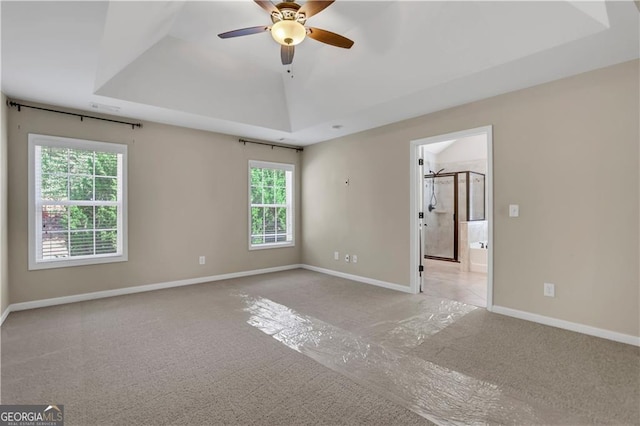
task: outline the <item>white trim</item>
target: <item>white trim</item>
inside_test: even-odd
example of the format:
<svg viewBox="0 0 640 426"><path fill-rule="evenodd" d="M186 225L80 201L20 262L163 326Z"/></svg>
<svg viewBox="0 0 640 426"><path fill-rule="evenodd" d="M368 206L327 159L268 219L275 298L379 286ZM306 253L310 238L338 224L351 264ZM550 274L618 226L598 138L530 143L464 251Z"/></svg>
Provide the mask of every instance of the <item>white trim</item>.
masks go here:
<svg viewBox="0 0 640 426"><path fill-rule="evenodd" d="M559 328L601 338L631 345L640 346L640 337L630 335L616 332L595 327L554 318L519 310L494 305L492 312L541 324Z"/></svg>
<svg viewBox="0 0 640 426"><path fill-rule="evenodd" d="M296 226L295 219L295 182L296 178L295 165L288 163L283 163L269 162L258 160L249 160L248 165L248 203L247 216L248 228L247 232L248 242L248 251L289 247L295 247L296 236L295 231ZM252 216L251 212L252 208L252 168L264 168L276 170L284 170L287 174L287 199L291 202L286 204L287 212L287 230L290 230L291 240L279 242L252 245Z"/></svg>
<svg viewBox="0 0 640 426"><path fill-rule="evenodd" d="M0 318L0 326L2 325L9 314L12 310L12 306L10 305L7 306L7 307Z"/></svg>
<svg viewBox="0 0 640 426"><path fill-rule="evenodd" d="M270 243L266 243L249 247L250 252L251 251L258 250L270 249L285 248L295 247L295 242L286 241L284 242Z"/></svg>
<svg viewBox="0 0 640 426"><path fill-rule="evenodd" d="M67 148L71 147L77 149L81 149L85 150L115 153L126 154L127 149L127 145L118 143L96 141L83 139L46 135L41 134L29 133L29 142L35 144L43 146L51 146L63 148Z"/></svg>
<svg viewBox="0 0 640 426"><path fill-rule="evenodd" d="M127 180L128 166L128 146L123 144L28 133L28 270L37 270L128 261L128 218L127 214L128 206ZM41 213L35 211L39 206L36 199L38 181L35 174L40 172L39 159L35 154L37 146L50 146L66 148L81 149L98 152L109 152L119 155L118 168L118 181L121 200L116 202L92 201L86 201L72 202L67 200L56 204L69 205L110 205L118 208L118 252L113 254L68 257L61 260L57 259L38 259L38 253L42 242L41 235L37 230L41 229ZM49 205L54 203L46 201L42 204Z"/></svg>
<svg viewBox="0 0 640 426"><path fill-rule="evenodd" d="M243 277L295 269L303 267L297 264L283 266L224 274L211 276L187 279L146 285L94 292L61 297L10 304L6 311L11 312L52 306L111 297L144 292L197 284Z"/></svg>
<svg viewBox="0 0 640 426"><path fill-rule="evenodd" d="M410 293L419 293L421 280L418 268L419 244L417 236L416 227L419 223L418 214L421 186L416 184L422 180L417 165L420 147L423 145L479 135L486 135L487 141L487 174L486 174L488 189L487 217L488 223L488 237L489 247L488 251L487 294L487 311L493 311L493 184L493 138L492 125L488 125L471 129L434 136L411 141L410 158L410 239Z"/></svg>
<svg viewBox="0 0 640 426"><path fill-rule="evenodd" d="M491 312L493 309L493 294L494 272L494 234L493 236L494 221L493 202L494 204L493 179L493 172L494 168L493 163L493 126L485 126L487 143L487 166L486 183L488 187L488 193L486 205L487 207L488 229L488 239L487 274L487 304L486 309Z"/></svg>
<svg viewBox="0 0 640 426"><path fill-rule="evenodd" d="M418 218L418 205L422 199L421 190L421 185L416 184L421 181L423 168L418 166L418 159L421 158L420 151L421 144L416 141L411 141L410 158L410 222L410 228L409 232L410 240L410 292L413 294L419 294L422 282L422 278L418 270L419 266L418 258L420 255L420 242L416 228L420 233L422 221Z"/></svg>
<svg viewBox="0 0 640 426"><path fill-rule="evenodd" d="M370 278L346 273L314 266L303 264L302 263L301 268L334 276L354 281L360 282L407 293L412 293L412 289L408 286L388 282Z"/></svg>

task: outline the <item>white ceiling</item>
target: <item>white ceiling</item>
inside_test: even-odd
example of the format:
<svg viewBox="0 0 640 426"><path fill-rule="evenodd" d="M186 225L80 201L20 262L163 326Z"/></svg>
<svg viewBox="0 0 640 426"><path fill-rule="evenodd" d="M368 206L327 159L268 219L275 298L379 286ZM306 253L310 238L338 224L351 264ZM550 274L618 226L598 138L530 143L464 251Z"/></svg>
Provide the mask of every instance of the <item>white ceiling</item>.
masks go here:
<svg viewBox="0 0 640 426"><path fill-rule="evenodd" d="M314 143L639 57L639 15L633 1L613 2L593 1L580 3L567 1L520 2L338 1L308 21L309 25L336 32L356 41L351 50L336 48L308 39L298 46L291 70L280 63L279 46L267 33L223 40L216 35L224 31L271 23L268 14L252 1L92 2L2 2L2 90L8 97L91 111L90 102L120 107L118 115L297 145Z"/></svg>

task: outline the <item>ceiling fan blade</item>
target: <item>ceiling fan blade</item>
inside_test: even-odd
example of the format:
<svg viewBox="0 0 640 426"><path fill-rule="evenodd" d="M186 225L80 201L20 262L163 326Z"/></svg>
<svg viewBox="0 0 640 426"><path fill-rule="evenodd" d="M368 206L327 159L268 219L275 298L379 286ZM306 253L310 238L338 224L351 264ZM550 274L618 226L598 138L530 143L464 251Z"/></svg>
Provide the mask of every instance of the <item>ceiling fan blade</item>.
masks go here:
<svg viewBox="0 0 640 426"><path fill-rule="evenodd" d="M254 0L257 4L269 13L279 13L279 11L271 1L265 0Z"/></svg>
<svg viewBox="0 0 640 426"><path fill-rule="evenodd" d="M308 18L320 12L332 4L336 0L324 1L309 0L299 8L299 13L304 13L307 19Z"/></svg>
<svg viewBox="0 0 640 426"><path fill-rule="evenodd" d="M307 35L311 38L317 41L338 47L347 49L351 48L354 43L353 41L347 38L332 32L325 30L317 28L310 27Z"/></svg>
<svg viewBox="0 0 640 426"><path fill-rule="evenodd" d="M240 29L230 31L223 33L217 35L223 39L242 36L259 33L266 31L270 28L264 25L262 26L258 26Z"/></svg>
<svg viewBox="0 0 640 426"><path fill-rule="evenodd" d="M294 46L288 46L282 45L281 48L281 56L282 64L284 65L288 65L292 63L294 55Z"/></svg>

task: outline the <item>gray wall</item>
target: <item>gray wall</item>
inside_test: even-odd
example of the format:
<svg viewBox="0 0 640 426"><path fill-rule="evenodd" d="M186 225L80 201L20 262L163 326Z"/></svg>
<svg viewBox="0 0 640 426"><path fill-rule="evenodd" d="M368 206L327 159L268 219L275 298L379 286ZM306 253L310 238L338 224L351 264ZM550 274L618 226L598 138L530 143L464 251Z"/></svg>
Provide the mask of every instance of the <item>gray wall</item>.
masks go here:
<svg viewBox="0 0 640 426"><path fill-rule="evenodd" d="M640 335L639 288L639 64L636 60L375 129L312 146L305 150L303 160L303 263L408 286L410 282L409 189L410 141L436 135L493 124L494 209L494 304L511 308L636 336ZM357 265L333 260L333 250L359 255ZM543 281L556 283L556 298L543 297ZM520 204L520 218L508 218L509 203ZM351 186L343 185L348 176Z"/></svg>
<svg viewBox="0 0 640 426"><path fill-rule="evenodd" d="M134 286L295 264L300 262L301 233L299 225L296 230L297 247L248 251L248 160L252 159L292 163L296 165L297 177L296 194L298 226L300 221L300 154L293 151L239 143L236 137L154 123L145 122L143 128L134 130L127 126L68 116L23 108L21 112L12 107L9 112L9 193L10 301L15 303ZM128 172L129 262L33 271L27 271L27 133L35 133L128 144ZM198 265L198 255L206 255L206 265Z"/></svg>

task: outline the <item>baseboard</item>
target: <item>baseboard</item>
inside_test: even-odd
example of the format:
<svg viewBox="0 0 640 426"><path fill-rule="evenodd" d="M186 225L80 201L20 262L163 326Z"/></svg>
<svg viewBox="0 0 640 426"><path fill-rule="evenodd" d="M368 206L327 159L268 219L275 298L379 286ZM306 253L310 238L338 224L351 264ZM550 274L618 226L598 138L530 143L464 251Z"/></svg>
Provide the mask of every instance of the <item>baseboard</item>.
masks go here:
<svg viewBox="0 0 640 426"><path fill-rule="evenodd" d="M11 305L9 305L4 311L1 316L0 319L0 326L2 325L7 317L11 311Z"/></svg>
<svg viewBox="0 0 640 426"><path fill-rule="evenodd" d="M513 309L494 305L491 311L495 313L530 321L576 332L606 339L636 346L640 346L640 337L625 334L586 325L567 321L554 318Z"/></svg>
<svg viewBox="0 0 640 426"><path fill-rule="evenodd" d="M334 276L359 282L365 283L398 291L409 293L411 293L411 289L409 286L405 286L397 284L374 279L327 269L310 265L303 264L299 266L302 267L301 268Z"/></svg>
<svg viewBox="0 0 640 426"><path fill-rule="evenodd" d="M397 284L305 264L289 265L203 277L109 290L47 299L11 304L6 308L0 317L0 327L11 312L97 299L197 284L276 272L301 268L347 279L407 293L411 293L410 287ZM640 347L640 337L625 334L577 323L567 321L519 310L493 305L491 311L495 313L572 331Z"/></svg>
<svg viewBox="0 0 640 426"><path fill-rule="evenodd" d="M2 321L11 312L78 302L144 292L170 288L204 283L269 273L301 268L302 265L295 264L291 265L254 270L188 279L116 289L61 297L10 304L3 314Z"/></svg>

